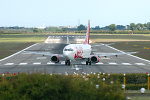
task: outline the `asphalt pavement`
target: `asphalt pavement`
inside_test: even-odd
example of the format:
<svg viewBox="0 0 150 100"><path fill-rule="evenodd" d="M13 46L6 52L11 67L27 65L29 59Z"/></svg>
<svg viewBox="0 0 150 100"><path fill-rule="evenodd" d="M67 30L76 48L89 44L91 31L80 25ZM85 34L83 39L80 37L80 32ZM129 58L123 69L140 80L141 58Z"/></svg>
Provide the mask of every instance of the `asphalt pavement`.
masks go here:
<svg viewBox="0 0 150 100"><path fill-rule="evenodd" d="M126 55L121 55L117 57L115 56L106 57L108 58L102 57L100 58L100 62L95 64L89 65L85 65L85 61L79 61L71 62L70 66L65 65L65 60L62 58L60 62L56 64L50 61L50 57L36 54L31 54L23 52L23 51L27 50L29 51L44 52L58 54L62 54L63 48L69 43L81 43L85 40L85 36L81 36L77 35L78 36L72 35L68 35L70 36L64 35L59 35L57 36L49 36L45 41L45 43L37 43L29 47L25 48L25 49L14 54L6 58L0 60L0 73L8 73L6 72L14 73L23 72L28 73L32 73L39 72L44 73L46 72L50 74L52 73L61 74L66 74L64 73L73 74L74 72L79 73L83 72L88 73L94 72L111 73L143 73L150 72L150 61L131 55L130 54ZM115 53L124 52L109 46L104 46L106 45L100 46L93 46L96 44L91 44L93 47L93 52L106 53Z"/></svg>

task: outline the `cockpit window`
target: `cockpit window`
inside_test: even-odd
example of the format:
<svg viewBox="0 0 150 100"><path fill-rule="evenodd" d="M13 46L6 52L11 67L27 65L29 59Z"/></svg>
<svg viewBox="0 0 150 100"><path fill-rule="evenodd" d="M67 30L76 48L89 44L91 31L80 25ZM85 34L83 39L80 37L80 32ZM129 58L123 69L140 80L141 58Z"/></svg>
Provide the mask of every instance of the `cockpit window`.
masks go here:
<svg viewBox="0 0 150 100"><path fill-rule="evenodd" d="M64 51L73 51L73 49L69 48L71 49L66 49L65 47Z"/></svg>

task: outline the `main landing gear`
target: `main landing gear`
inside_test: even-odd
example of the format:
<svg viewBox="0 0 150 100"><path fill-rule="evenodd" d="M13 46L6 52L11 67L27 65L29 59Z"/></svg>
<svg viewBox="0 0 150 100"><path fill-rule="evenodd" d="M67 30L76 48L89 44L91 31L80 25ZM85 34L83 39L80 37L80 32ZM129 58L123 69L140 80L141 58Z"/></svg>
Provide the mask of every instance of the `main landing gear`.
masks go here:
<svg viewBox="0 0 150 100"><path fill-rule="evenodd" d="M91 65L91 62L89 58L87 62L86 60L86 65Z"/></svg>
<svg viewBox="0 0 150 100"><path fill-rule="evenodd" d="M70 60L66 60L68 61L65 61L65 65L70 65Z"/></svg>

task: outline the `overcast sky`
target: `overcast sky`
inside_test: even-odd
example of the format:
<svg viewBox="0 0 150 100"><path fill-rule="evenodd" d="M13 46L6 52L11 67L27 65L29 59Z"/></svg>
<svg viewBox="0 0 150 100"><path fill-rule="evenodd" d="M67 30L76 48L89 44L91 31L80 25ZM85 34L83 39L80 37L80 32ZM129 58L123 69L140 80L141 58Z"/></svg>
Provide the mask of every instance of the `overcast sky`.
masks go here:
<svg viewBox="0 0 150 100"><path fill-rule="evenodd" d="M92 27L97 26L99 25L100 27L105 26L112 24L121 25L128 25L132 22L137 23L145 23L150 22L150 0L0 0L0 27L3 26L18 26L33 27L37 27L42 26L43 21L44 22L46 27L47 26L77 26L80 21L80 24L87 25L88 21L88 19L90 19L91 25Z"/></svg>

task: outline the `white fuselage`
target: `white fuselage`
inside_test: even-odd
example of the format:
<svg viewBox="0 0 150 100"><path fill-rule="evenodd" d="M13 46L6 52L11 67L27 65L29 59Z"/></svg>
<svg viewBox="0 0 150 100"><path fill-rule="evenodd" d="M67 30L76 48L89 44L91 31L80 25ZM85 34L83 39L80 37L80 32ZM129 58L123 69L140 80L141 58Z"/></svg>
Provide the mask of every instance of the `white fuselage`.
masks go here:
<svg viewBox="0 0 150 100"><path fill-rule="evenodd" d="M70 60L74 61L75 60L82 59L82 57L86 55L90 55L91 53L91 45L87 44L70 44L66 46L65 46L63 50L63 55L66 60Z"/></svg>

